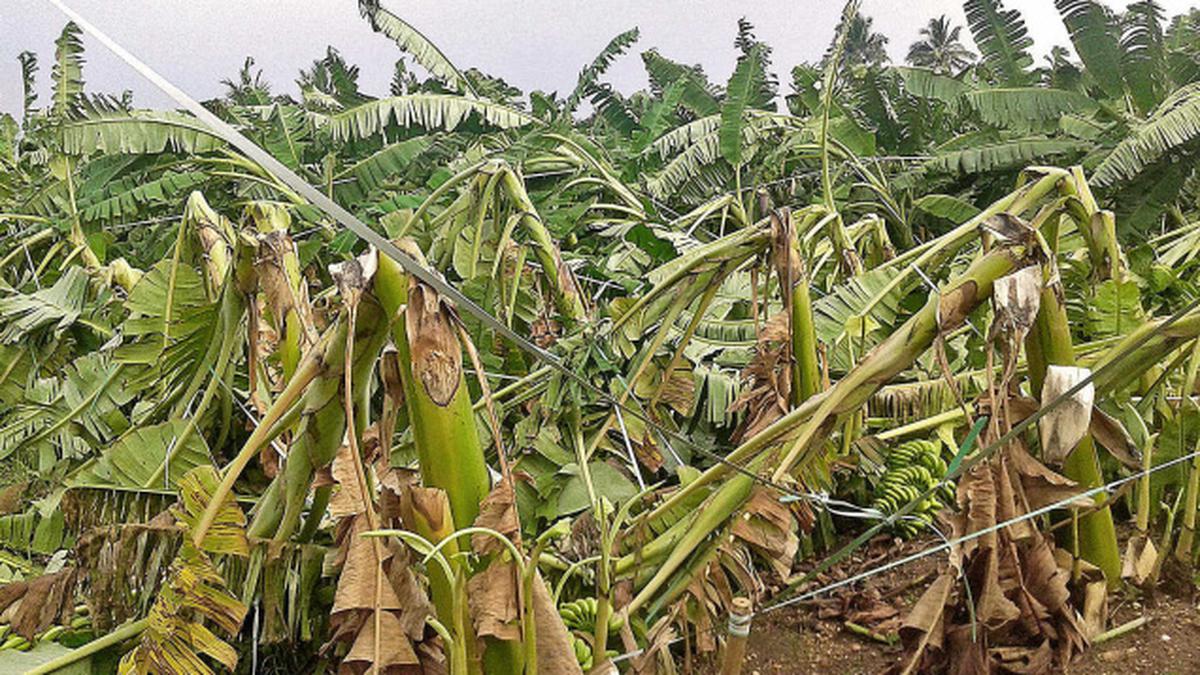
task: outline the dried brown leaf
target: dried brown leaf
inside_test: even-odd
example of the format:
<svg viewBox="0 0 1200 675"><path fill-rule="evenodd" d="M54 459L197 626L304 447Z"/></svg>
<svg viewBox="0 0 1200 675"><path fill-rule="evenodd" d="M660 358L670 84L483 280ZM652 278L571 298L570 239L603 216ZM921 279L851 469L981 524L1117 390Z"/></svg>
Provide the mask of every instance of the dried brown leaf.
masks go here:
<svg viewBox="0 0 1200 675"><path fill-rule="evenodd" d="M405 319L407 338L409 342L413 375L433 401L440 406L449 405L462 379L462 352L450 309L434 290L413 279L410 284Z"/></svg>
<svg viewBox="0 0 1200 675"><path fill-rule="evenodd" d="M1140 535L1131 538L1128 542L1123 560L1122 578L1129 579L1135 586L1141 586L1151 577L1159 554L1152 540L1144 535Z"/></svg>
<svg viewBox="0 0 1200 675"><path fill-rule="evenodd" d="M538 672L555 675L575 675L583 673L574 654L571 638L555 606L552 598L540 573L535 573L532 586Z"/></svg>
<svg viewBox="0 0 1200 675"><path fill-rule="evenodd" d="M343 659L338 670L339 675L361 675L368 672L380 674L404 672L407 667L418 665L420 661L396 613L388 611L378 612L378 622L374 612L363 613L361 625L354 639L350 650ZM375 639L377 622L380 630L380 644L379 661L375 660Z"/></svg>
<svg viewBox="0 0 1200 675"><path fill-rule="evenodd" d="M497 556L485 569L471 577L467 583L468 602L477 637L493 637L503 640L516 640L520 638L519 610L520 598L516 567L513 563L503 561Z"/></svg>
<svg viewBox="0 0 1200 675"><path fill-rule="evenodd" d="M778 576L783 579L788 578L799 546L796 521L787 505L780 502L778 491L756 485L741 514L735 521L732 528L733 534L747 543L766 558Z"/></svg>
<svg viewBox="0 0 1200 675"><path fill-rule="evenodd" d="M330 516L336 518L343 518L365 513L368 506L358 482L355 458L351 455L354 451L349 444L343 443L338 449L330 467L330 477L335 485L335 489L330 499L328 508Z"/></svg>
<svg viewBox="0 0 1200 675"><path fill-rule="evenodd" d="M474 523L476 527L486 528L498 532L514 542L519 541L520 524L516 507L516 497L514 487L509 479L502 479L483 501ZM488 534L476 533L471 536L472 548L481 556L506 550L504 544Z"/></svg>
<svg viewBox="0 0 1200 675"><path fill-rule="evenodd" d="M344 552L344 560L335 595L331 621L336 621L339 613L352 610L373 609L377 606L385 610L399 610L404 607L390 583L381 583L379 601L376 605L376 578L385 574L378 563L374 549L377 541L360 536L369 529L365 516L353 516L342 534L341 546Z"/></svg>
<svg viewBox="0 0 1200 675"><path fill-rule="evenodd" d="M1128 468L1136 470L1141 470L1141 450L1134 442L1123 424L1097 407L1093 409L1089 429L1094 439L1116 459Z"/></svg>

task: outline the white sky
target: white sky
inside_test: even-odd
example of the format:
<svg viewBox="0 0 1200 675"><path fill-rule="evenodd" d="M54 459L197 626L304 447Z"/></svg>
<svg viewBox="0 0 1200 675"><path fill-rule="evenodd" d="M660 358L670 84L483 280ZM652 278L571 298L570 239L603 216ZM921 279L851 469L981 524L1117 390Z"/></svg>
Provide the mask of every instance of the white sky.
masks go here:
<svg viewBox="0 0 1200 675"><path fill-rule="evenodd" d="M781 84L792 64L819 59L830 40L842 6L841 0L657 0L511 0L487 3L468 0L383 0L383 5L423 31L462 69L474 66L524 89L570 92L578 72L615 34L637 25L642 35L632 53L616 63L607 78L626 93L646 84L638 52L653 47L676 61L702 64L714 82L723 83L734 66L736 20L743 15L755 25L758 37L772 46ZM209 98L221 94L220 79L234 77L245 56L253 56L277 92L295 92L295 74L332 45L362 69L361 86L369 93L384 96L398 50L388 39L374 33L358 14L356 0L69 0L68 4L194 97ZM66 21L46 0L0 0L0 112L17 113L21 106L20 72L16 57L25 48L39 53L40 106L47 102L55 39ZM874 28L888 36L892 59L900 61L928 19L946 13L958 24L966 24L959 0L864 0L863 11L874 18ZM89 91L119 92L131 88L139 106L167 105L167 100L100 46L87 39L86 81ZM1007 0L1007 6L1021 9L1041 56L1056 44L1069 44L1052 0ZM1169 15L1186 10L1200 0L1160 0Z"/></svg>

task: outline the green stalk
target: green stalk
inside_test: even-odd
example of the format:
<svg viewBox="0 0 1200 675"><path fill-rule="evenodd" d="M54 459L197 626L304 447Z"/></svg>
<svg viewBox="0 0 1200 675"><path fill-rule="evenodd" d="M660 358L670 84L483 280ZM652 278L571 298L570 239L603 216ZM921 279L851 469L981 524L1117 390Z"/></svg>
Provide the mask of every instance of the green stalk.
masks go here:
<svg viewBox="0 0 1200 675"><path fill-rule="evenodd" d="M340 315L334 338L328 342L322 358L325 368L304 394L304 412L299 422L284 471L284 511L282 520L274 535L275 540L280 541L290 537L299 526L315 471L332 461L343 440L347 421L343 405L346 350L351 341L362 348L353 350L353 372L349 374L355 389L361 391L367 387L380 352L388 336L386 319L380 305L369 295L364 295L356 310L356 321L350 327L347 314ZM309 516L318 519L324 514L314 513Z"/></svg>
<svg viewBox="0 0 1200 675"><path fill-rule="evenodd" d="M422 203L402 227L399 236L403 237L407 235L413 225L423 218L426 212L443 196L461 182L470 178L481 169L484 163L478 162L467 167L447 180L436 188Z"/></svg>
<svg viewBox="0 0 1200 675"><path fill-rule="evenodd" d="M728 521L749 496L755 480L749 475L740 473L723 484L698 511L695 520L650 580L638 593L626 608L631 615L648 602L713 531ZM753 473L762 461L758 461L748 470Z"/></svg>
<svg viewBox="0 0 1200 675"><path fill-rule="evenodd" d="M562 259L560 252L551 235L538 214L518 175L510 169L504 168L503 173L503 184L506 194L521 215L521 220L534 242L534 251L543 269L543 273L553 293L556 307L569 325L586 319L586 311L573 274Z"/></svg>
<svg viewBox="0 0 1200 675"><path fill-rule="evenodd" d="M1032 328L1025 340L1031 391L1040 393L1048 365L1075 366L1076 362L1066 310L1058 290L1050 285L1042 290L1039 312ZM1100 507L1080 517L1078 549L1082 558L1094 564L1104 572L1110 589L1120 584L1121 564L1113 518L1104 493L1094 496L1095 503ZM1064 462L1062 473L1078 483L1081 488L1088 489L1103 485L1103 477L1092 436L1088 432ZM1070 531L1060 531L1060 537L1070 538Z"/></svg>
<svg viewBox="0 0 1200 675"><path fill-rule="evenodd" d="M271 433L273 425L299 400L309 385L326 367L321 358L322 349L313 349L300 364L295 374L260 421L237 455L223 470L222 481L214 492L213 498L199 520L192 535L194 545L199 546L211 527L224 500L232 491L234 484L245 468L266 443Z"/></svg>
<svg viewBox="0 0 1200 675"><path fill-rule="evenodd" d="M1192 560L1195 535L1198 494L1200 494L1200 455L1193 460L1189 473L1185 495L1182 527L1175 551L1176 558L1184 563ZM1200 365L1200 341L1193 348L1184 382L1178 414L1181 418L1185 407L1189 402L1196 405L1192 398Z"/></svg>
<svg viewBox="0 0 1200 675"><path fill-rule="evenodd" d="M1025 257L1020 249L998 248L978 259L961 275L950 282L939 292L932 292L926 305L866 356L857 366L832 388L814 396L733 450L726 458L728 463L741 464L756 456L798 425L808 423L800 438L791 448L788 459L779 466L779 473L785 473L828 417L854 410L890 379L910 366L932 343L938 331L939 314L943 329L953 328L962 323L968 313L990 296L993 281L1013 270ZM679 490L644 517L652 520L671 510L697 490L726 476L731 470L724 462L709 468L698 478Z"/></svg>
<svg viewBox="0 0 1200 675"><path fill-rule="evenodd" d="M14 259L23 254L27 253L29 249L44 240L52 237L57 231L52 227L47 227L25 238L21 241L14 245L13 250L4 257L0 259L0 269L7 269L7 267Z"/></svg>
<svg viewBox="0 0 1200 675"><path fill-rule="evenodd" d="M990 297L993 282L1015 269L1024 258L1024 251L1015 247L997 249L978 259L958 278L950 282L945 288L932 292L924 307L895 332L862 359L859 364L830 390L776 469L772 481L778 482L791 472L814 438L829 420L838 415L856 410L881 386L913 363L933 342L940 331L952 330L962 324L973 309Z"/></svg>
<svg viewBox="0 0 1200 675"><path fill-rule="evenodd" d="M90 270L94 270L100 268L100 261L88 243L82 229L79 210L77 205L76 190L73 173L74 169L72 158L65 156L65 180L68 190L68 201L71 219L71 228L69 234L69 241L81 251L85 266Z"/></svg>
<svg viewBox="0 0 1200 675"><path fill-rule="evenodd" d="M729 269L737 269L741 262L758 253L764 244L768 244L770 235L765 227L747 227L738 230L725 237L692 249L668 263L660 267L659 271L667 273L665 277L637 299L632 306L613 322L611 331L617 330L634 317L641 317L644 309L678 283L702 268L717 262L728 260Z"/></svg>
<svg viewBox="0 0 1200 675"><path fill-rule="evenodd" d="M569 416L576 450L576 460L586 487L595 521L600 529L600 560L597 567L597 584L596 589L597 607L593 649L597 663L602 660L607 648L608 628L608 621L611 614L611 585L610 572L611 552L610 521L604 503L597 495L591 476L589 464L590 452L585 446L582 432L580 411L576 400L570 408ZM647 354L647 359L652 355L652 351Z"/></svg>
<svg viewBox="0 0 1200 675"><path fill-rule="evenodd" d="M400 310L408 301L410 278L396 262L385 256L380 256L375 283L375 291L387 316L392 317L392 339L398 350L401 380L405 391L405 400L424 485L445 490L449 495L454 525L458 528L471 526L478 514L480 504L489 492L490 482L464 373L459 369L457 386L452 397L445 405L441 405L432 398L424 385L414 377L411 348L407 337L405 313ZM455 336L453 349L462 349Z"/></svg>
<svg viewBox="0 0 1200 675"><path fill-rule="evenodd" d="M1150 513L1151 469L1153 465L1154 446L1158 434L1152 434L1146 441L1142 456L1142 467L1143 475L1139 481L1136 517L1136 525L1139 532L1143 536L1148 535Z"/></svg>
<svg viewBox="0 0 1200 675"><path fill-rule="evenodd" d="M392 317L392 341L396 345L401 382L423 484L445 492L450 506L451 524L458 530L470 527L478 516L480 505L490 491L490 479L475 421L473 407L461 362L457 373L449 374L457 381L448 400L438 402L429 388L431 384L418 376L418 372L429 372L428 365L419 360L439 356L428 351L415 352L408 339L409 301L412 280L395 261L385 256L379 256L379 266L375 279L375 291L387 316ZM506 641L487 640L483 656L485 672L520 672L522 659L521 645ZM453 623L453 588L439 590L434 586L434 602L444 623ZM439 339L438 351L444 354L463 349L456 331L448 325L442 335L422 335L423 339ZM419 251L410 241L399 241L401 248L419 262L425 263ZM446 532L430 532L440 537L429 539L436 543L445 538ZM464 635L470 649L475 637Z"/></svg>
<svg viewBox="0 0 1200 675"><path fill-rule="evenodd" d="M790 214L779 217L772 215L773 226L778 218L777 236L786 237L785 241L777 242L777 248L787 247L775 252L776 256L787 258L777 262L780 287L782 291L784 302L790 313L789 322L792 362L792 405L798 406L818 392L821 385L817 342L808 275L797 232L791 221Z"/></svg>
<svg viewBox="0 0 1200 675"><path fill-rule="evenodd" d="M135 637L145 630L149 625L149 619L147 618L125 624L113 631L60 656L41 664L33 669L26 671L25 675L49 675L56 673L108 648L119 644Z"/></svg>

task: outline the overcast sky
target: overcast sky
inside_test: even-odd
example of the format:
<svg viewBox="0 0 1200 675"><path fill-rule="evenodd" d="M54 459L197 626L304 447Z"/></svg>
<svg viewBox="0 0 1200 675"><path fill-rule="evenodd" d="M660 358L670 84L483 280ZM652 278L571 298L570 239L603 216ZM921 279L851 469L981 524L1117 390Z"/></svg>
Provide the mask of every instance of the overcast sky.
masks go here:
<svg viewBox="0 0 1200 675"><path fill-rule="evenodd" d="M774 47L774 62L783 84L792 64L819 59L830 40L842 6L841 0L657 0L504 0L489 3L466 0L383 0L383 5L423 31L462 69L473 66L504 79L526 91L536 88L566 94L572 88L579 70L617 33L637 25L642 33L634 52L616 63L608 77L619 90L630 92L647 83L637 52L654 47L676 61L702 64L714 82L724 83L735 63L734 39L737 18L745 15L756 27L758 37ZM384 96L398 50L386 37L372 33L353 0L67 0L72 7L195 98L205 99L221 94L220 79L234 77L246 56L253 56L277 92L296 93L296 73L333 45L362 70L360 83L366 92ZM45 0L0 0L0 112L18 113L22 103L18 53L27 49L39 54L40 106L47 102L54 43L66 19ZM927 19L946 13L956 24L965 24L960 0L864 0L863 11L874 19L874 28L888 36L891 57L899 62ZM89 91L119 92L131 88L139 106L166 106L166 99L92 40L87 40L85 78ZM1008 0L1007 5L1021 10L1041 56L1056 44L1067 44L1067 36L1051 0ZM1195 5L1198 0L1159 0L1171 15Z"/></svg>

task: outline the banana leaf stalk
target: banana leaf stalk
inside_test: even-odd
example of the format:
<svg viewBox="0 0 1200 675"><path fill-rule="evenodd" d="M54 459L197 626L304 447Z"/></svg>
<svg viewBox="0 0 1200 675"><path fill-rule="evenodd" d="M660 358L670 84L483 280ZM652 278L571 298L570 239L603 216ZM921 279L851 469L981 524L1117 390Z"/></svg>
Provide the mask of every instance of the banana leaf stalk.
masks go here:
<svg viewBox="0 0 1200 675"><path fill-rule="evenodd" d="M263 416L254 430L237 454L222 471L222 480L214 491L214 497L192 530L193 543L198 547L213 524L223 501L232 491L234 484L249 463L269 441L276 423L289 412L293 405L302 399L308 387L321 373L325 367L322 349L314 349L298 366L296 373ZM322 337L322 343L331 341L333 330Z"/></svg>
<svg viewBox="0 0 1200 675"><path fill-rule="evenodd" d="M374 290L386 315L393 318L391 336L396 348L405 400L424 485L444 490L449 495L453 524L459 529L472 525L490 488L490 480L462 365L461 355L462 347L448 310L432 291L412 281L397 262L380 255ZM401 242L403 250L418 260L424 259L410 242Z"/></svg>
<svg viewBox="0 0 1200 675"><path fill-rule="evenodd" d="M411 278L394 260L380 255L374 290L388 316L393 317L391 336L396 347L400 378L423 485L444 491L449 509L448 517L431 518L423 535L435 543L473 524L490 489L490 480L462 363L462 345L456 328L457 318L436 292ZM483 654L484 672L518 672L523 658L520 644L489 639ZM444 625L458 624L454 611L466 605L454 599L463 588L451 579L439 578L440 572L430 572L433 602ZM403 240L397 243L404 252L424 265L421 251L411 241ZM456 574L467 574L457 556L450 557ZM466 649L473 650L474 636L469 636Z"/></svg>
<svg viewBox="0 0 1200 675"><path fill-rule="evenodd" d="M1060 288L1047 283L1042 290L1038 315L1026 339L1026 350L1031 391L1041 392L1048 365L1075 366L1076 362L1068 320ZM1093 500L1101 507L1081 516L1078 525L1079 539L1077 543L1080 556L1102 570L1111 589L1120 582L1121 562L1113 519L1104 494L1097 494ZM1063 474L1075 481L1084 489L1091 489L1104 483L1093 439L1089 431L1082 439L1063 463ZM1062 536L1070 536L1071 530L1063 529ZM1047 271L1046 276L1054 279L1057 274ZM1051 270L1054 264L1052 260L1047 265ZM1066 545L1067 550L1073 550L1074 546Z"/></svg>
<svg viewBox="0 0 1200 675"><path fill-rule="evenodd" d="M626 608L631 615L655 598L656 594L714 530L726 523L733 514L743 505L750 494L755 481L750 475L740 473L724 483L702 506L685 531L649 582L642 588ZM760 467L762 461L755 461L748 470L753 473Z"/></svg>
<svg viewBox="0 0 1200 675"><path fill-rule="evenodd" d="M792 365L792 382L791 393L793 406L798 406L820 390L820 366L817 352L818 348L808 276L798 237L790 213L786 211L769 213L772 229L772 255L779 280L784 309L789 312L789 324Z"/></svg>
<svg viewBox="0 0 1200 675"><path fill-rule="evenodd" d="M992 283L1018 267L1025 257L1024 248L1017 246L996 248L973 262L969 268L938 292L932 292L924 307L863 358L858 365L832 388L814 396L732 451L725 459L730 464L742 464L758 455L799 425L803 425L800 436L792 445L783 461L777 465L776 476L780 478L789 473L809 443L828 419L856 409L884 384L908 367L931 345L940 328L946 330L960 325L971 311L990 296ZM728 475L731 470L725 462L710 468L650 512L645 518L650 519L662 516L698 490Z"/></svg>
<svg viewBox="0 0 1200 675"><path fill-rule="evenodd" d="M1193 558L1193 551L1195 536L1197 503L1200 490L1200 455L1193 460L1188 477L1183 505L1183 516L1181 530L1175 551L1176 558L1183 562L1190 562ZM1182 417L1186 405L1195 403L1192 398L1200 366L1200 341L1193 348L1185 378L1178 415ZM1139 528L1141 523L1139 511Z"/></svg>
<svg viewBox="0 0 1200 675"><path fill-rule="evenodd" d="M340 316L328 341L310 350L300 363L310 362L312 354L320 352L320 370L304 391L301 414L288 458L276 480L282 482L282 511L270 511L260 508L251 527L251 534L255 536L269 536L279 541L289 538L299 527L315 471L331 462L346 433L346 417L342 402L346 346L351 339L362 348L355 350L352 377L356 390L366 387L387 335L387 323L379 303L369 294L364 296L356 311L356 320L352 335L346 312ZM319 491L309 517L309 522L320 518L329 499Z"/></svg>
<svg viewBox="0 0 1200 675"><path fill-rule="evenodd" d="M608 502L598 496L592 478L589 464L590 450L585 447L581 425L580 403L576 400L572 402L568 415L568 422L572 429L577 462L586 488L594 519L600 530L600 559L598 563L596 591L597 606L594 637L593 652L597 657L597 662L603 658L607 648L608 624L612 609L611 600L611 556L613 540L610 529L612 525L607 512ZM647 361L654 352L650 350L647 354Z"/></svg>
<svg viewBox="0 0 1200 675"><path fill-rule="evenodd" d="M563 260L557 246L525 190L524 183L516 173L505 166L502 175L502 188L520 216L520 221L533 240L535 253L542 267L553 294L556 307L568 324L580 322L586 318L586 311L577 281L570 269Z"/></svg>

